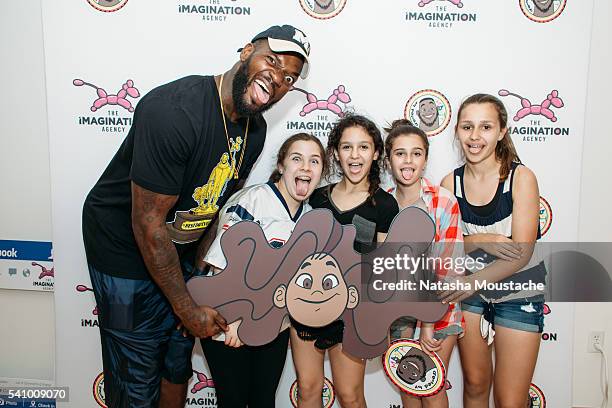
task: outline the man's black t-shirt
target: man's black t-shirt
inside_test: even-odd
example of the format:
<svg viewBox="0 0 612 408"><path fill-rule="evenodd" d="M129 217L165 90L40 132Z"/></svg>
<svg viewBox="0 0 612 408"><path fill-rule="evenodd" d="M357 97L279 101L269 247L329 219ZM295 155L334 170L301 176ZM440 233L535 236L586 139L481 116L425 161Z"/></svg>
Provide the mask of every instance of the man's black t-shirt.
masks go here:
<svg viewBox="0 0 612 408"><path fill-rule="evenodd" d="M118 151L86 199L83 211L83 233L88 262L105 274L132 279L150 279L149 275L135 240L131 224L131 182L156 193L178 196L178 200L167 216L167 228L182 260L194 261L197 242L224 203L232 194L239 180L247 177L263 148L266 132L266 122L260 114L250 119L246 136L247 119L233 123L226 117L227 131L231 139L228 146L216 84L212 76L189 76L156 88L143 97L136 108L131 129ZM238 178L233 177L239 162L244 150Z"/></svg>
<svg viewBox="0 0 612 408"><path fill-rule="evenodd" d="M352 224L356 227L356 236L354 244L354 249L361 253L367 253L375 247L376 239L376 233L387 233L394 218L399 213L399 207L394 197L379 187L373 195L374 204L369 199L354 208L344 211L339 210L334 204L331 198L331 192L335 184L316 189L313 193L309 200L309 204L314 208L326 208L332 211L334 218L343 225Z"/></svg>

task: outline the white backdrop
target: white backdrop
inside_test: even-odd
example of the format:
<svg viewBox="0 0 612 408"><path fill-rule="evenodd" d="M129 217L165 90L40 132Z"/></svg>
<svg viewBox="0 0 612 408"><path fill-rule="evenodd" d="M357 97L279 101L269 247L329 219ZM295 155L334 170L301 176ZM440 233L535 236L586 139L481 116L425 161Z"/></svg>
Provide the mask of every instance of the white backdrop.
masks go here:
<svg viewBox="0 0 612 408"><path fill-rule="evenodd" d="M511 95L501 97L510 112L513 137L522 160L537 173L541 195L549 205L542 207L542 223L551 223L544 240L573 241L577 239L578 194L580 176L592 1L554 1L554 16L542 18L531 15L532 0L494 1L456 0L359 2L355 0L336 1L331 14L317 15L310 0L292 0L281 3L250 0L126 1L82 2L43 2L43 16L51 160L54 266L59 272L55 279L57 326L57 384L71 386L71 402L63 406L97 407L95 379L102 369L95 306L86 267L81 236L80 217L83 200L126 135L133 113L118 105L108 104L91 111L98 92L84 81L115 96L129 79L142 95L158 85L189 74L216 74L224 71L238 59L235 50L268 25L291 23L307 32L312 48L310 78L295 85L305 92L293 91L267 115L269 126L267 145L248 183L264 182L273 167L273 155L284 138L297 131L310 130L326 142L327 131L338 116L327 109L307 112L305 91L325 101L336 92L348 94L350 101L337 106L369 115L381 125L410 113L414 95L433 95L441 118L450 117L450 123L432 135L428 175L435 182L457 165L459 157L453 146L453 128L458 104L475 91L496 94L503 89L528 99L522 101ZM534 382L544 393L548 407L571 406L571 325L572 305L556 304L550 306ZM377 361L371 361L367 368L366 394L370 407L399 406L399 396L389 385ZM214 388L196 386L187 403L191 407L214 407ZM458 361L454 355L449 374L451 406L460 406L461 379ZM289 388L295 377L289 356L277 398L279 407L289 406ZM195 351L193 384L208 375L199 351ZM546 108L547 95L556 90L564 106ZM133 107L140 98L125 98ZM516 114L525 106L527 117ZM543 159L554 157L554 166Z"/></svg>

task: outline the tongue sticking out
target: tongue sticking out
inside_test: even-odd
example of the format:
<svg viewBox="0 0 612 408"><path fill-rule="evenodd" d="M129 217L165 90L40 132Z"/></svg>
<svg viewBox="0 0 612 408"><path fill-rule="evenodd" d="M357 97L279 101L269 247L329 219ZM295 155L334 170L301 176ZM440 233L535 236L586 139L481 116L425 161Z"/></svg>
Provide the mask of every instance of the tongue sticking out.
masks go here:
<svg viewBox="0 0 612 408"><path fill-rule="evenodd" d="M309 183L309 182L304 180L296 179L296 193L301 196L306 196L308 191Z"/></svg>
<svg viewBox="0 0 612 408"><path fill-rule="evenodd" d="M261 104L265 104L269 101L270 97L270 95L266 92L263 89L258 83L254 82L253 85L256 96L258 100Z"/></svg>
<svg viewBox="0 0 612 408"><path fill-rule="evenodd" d="M410 180L413 175L414 172L413 169L407 168L409 169L403 169L402 172L402 177L406 180Z"/></svg>

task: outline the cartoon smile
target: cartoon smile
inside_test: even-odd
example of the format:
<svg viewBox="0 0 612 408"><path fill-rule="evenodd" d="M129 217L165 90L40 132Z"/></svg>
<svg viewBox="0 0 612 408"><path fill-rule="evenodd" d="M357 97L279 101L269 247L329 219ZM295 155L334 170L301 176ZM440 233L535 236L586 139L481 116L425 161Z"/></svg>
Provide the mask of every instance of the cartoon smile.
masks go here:
<svg viewBox="0 0 612 408"><path fill-rule="evenodd" d="M295 300L300 300L300 301L312 304L321 304L326 302L330 300L336 296L340 295L339 293L335 293L335 294L326 299L318 301L313 300L309 300L301 298L295 298Z"/></svg>

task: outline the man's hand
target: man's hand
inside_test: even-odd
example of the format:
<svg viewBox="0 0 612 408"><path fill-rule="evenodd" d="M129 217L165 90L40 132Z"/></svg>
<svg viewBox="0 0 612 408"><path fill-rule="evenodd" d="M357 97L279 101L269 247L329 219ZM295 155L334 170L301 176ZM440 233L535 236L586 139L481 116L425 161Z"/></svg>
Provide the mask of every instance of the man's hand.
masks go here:
<svg viewBox="0 0 612 408"><path fill-rule="evenodd" d="M196 337L203 338L213 336L219 333L219 332L228 330L228 326L224 317L219 314L216 310L208 306L202 305L195 305L180 313L179 316L184 326L190 333Z"/></svg>

